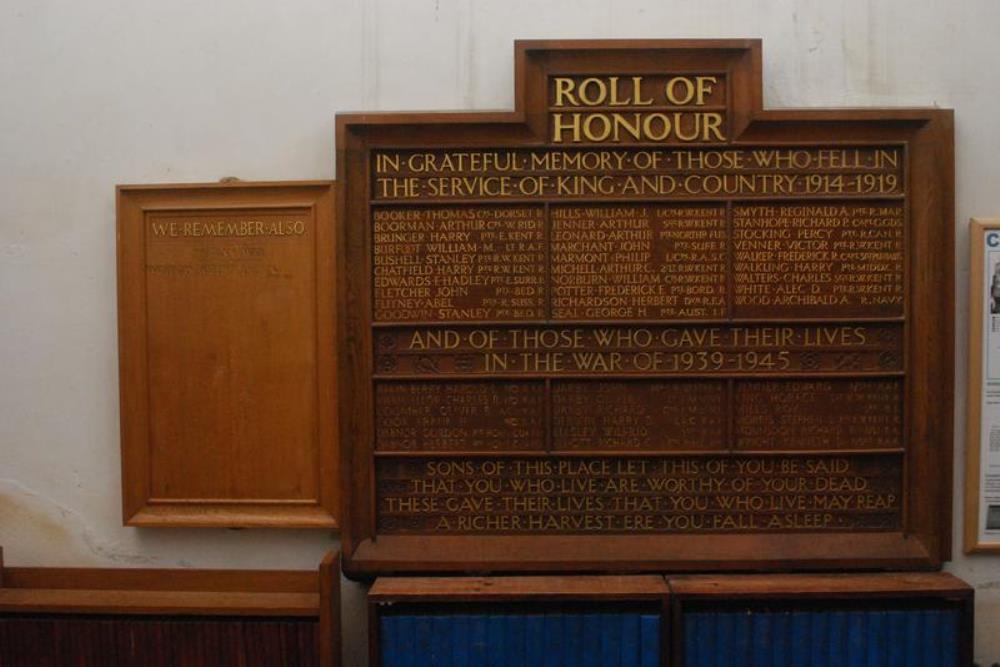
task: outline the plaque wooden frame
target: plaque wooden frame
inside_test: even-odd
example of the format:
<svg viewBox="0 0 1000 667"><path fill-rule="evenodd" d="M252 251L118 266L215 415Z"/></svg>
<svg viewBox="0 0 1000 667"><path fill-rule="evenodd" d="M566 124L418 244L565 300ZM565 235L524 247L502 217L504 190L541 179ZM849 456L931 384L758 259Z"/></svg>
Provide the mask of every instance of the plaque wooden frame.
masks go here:
<svg viewBox="0 0 1000 667"><path fill-rule="evenodd" d="M970 240L968 364L965 486L964 509L964 549L966 553L1000 553L1000 541L985 542L981 538L980 529L982 493L982 426L984 390L983 366L984 346L983 318L987 316L984 306L985 302L984 286L985 234L988 230L1000 230L1000 219L973 218L970 227Z"/></svg>
<svg viewBox="0 0 1000 667"><path fill-rule="evenodd" d="M118 289L123 521L128 526L333 528L338 525L339 501L334 340L333 233L334 185L330 180L296 182L145 185L122 185L117 188ZM235 224L223 230L211 224ZM150 231L158 219L160 232Z"/></svg>
<svg viewBox="0 0 1000 667"><path fill-rule="evenodd" d="M953 288L954 216L953 113L943 109L763 109L760 40L571 40L567 41L518 41L515 46L515 109L507 112L337 114L337 178L343 189L338 205L338 304L343 316L339 332L341 412L342 468L347 510L342 523L345 573L355 577L418 572L596 572L859 569L934 569L950 558L953 397ZM557 75L644 74L664 72L717 72L727 76L729 145L869 145L879 142L896 145L905 156L905 308L901 317L889 318L902 328L903 424L902 504L900 528L881 532L742 534L387 534L377 529L378 497L375 482L373 359L371 219L373 151L442 148L546 147L550 111L547 77Z"/></svg>

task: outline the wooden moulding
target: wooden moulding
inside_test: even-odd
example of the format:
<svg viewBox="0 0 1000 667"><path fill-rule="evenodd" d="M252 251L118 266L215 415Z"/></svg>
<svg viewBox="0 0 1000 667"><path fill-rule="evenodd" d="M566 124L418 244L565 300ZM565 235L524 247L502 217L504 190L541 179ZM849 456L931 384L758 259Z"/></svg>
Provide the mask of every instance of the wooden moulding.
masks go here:
<svg viewBox="0 0 1000 667"><path fill-rule="evenodd" d="M973 596L974 590L962 580L948 573L903 573L788 574L784 575L696 575L667 577L671 592L681 600L706 599L714 598L722 600L739 598L758 599L783 598L804 599L808 598L825 599L894 597L904 598L917 597L935 597L966 600Z"/></svg>
<svg viewBox="0 0 1000 667"><path fill-rule="evenodd" d="M329 552L316 571L57 568L33 567L3 567L0 560L0 622L26 615L76 619L98 616L126 619L148 619L151 623L162 617L182 617L187 620L210 619L280 619L314 624L316 664L331 667L340 664L340 557L338 552Z"/></svg>
<svg viewBox="0 0 1000 667"><path fill-rule="evenodd" d="M328 181L167 185L124 185L117 188L119 327L123 514L126 525L335 528L339 509L334 340L333 231L334 184Z"/></svg>
<svg viewBox="0 0 1000 667"><path fill-rule="evenodd" d="M654 575L617 576L611 575L577 575L573 576L517 577L379 577L369 590L368 597L371 602L380 603L435 601L464 601L561 600L583 600L596 598L618 600L653 600L661 598L668 593L662 577Z"/></svg>
<svg viewBox="0 0 1000 667"><path fill-rule="evenodd" d="M951 557L954 310L954 203L953 112L939 108L768 110L762 104L762 46L759 40L518 41L515 46L515 106L511 112L338 114L337 121L337 219L340 419L345 513L342 523L345 572L358 579L390 574L716 571L935 570ZM554 249L558 223L576 234L598 209L623 211L607 219L654 239L633 271L643 285L687 262L691 276L724 285L724 295L699 312L643 307L608 317L573 306L556 313L554 266L582 278L599 273L601 262ZM693 113L692 106L661 106L666 75L715 77L703 110L725 116L724 141L556 141L561 82L572 81L591 101L566 113ZM754 232L792 230L790 239L835 238L864 260L823 259L835 267L786 269L789 293L806 285L829 300L736 300L741 285L760 286L779 270L736 268L736 225ZM574 352L598 358L597 326L657 334L670 327L703 334L713 327L734 339L736 331L781 328L791 343L692 345L689 366L600 366L574 361ZM712 167L706 156L729 152L737 162L761 147L817 156L808 166L774 167L798 186L720 193L658 189L658 176L740 175L752 179L765 168ZM701 207L692 217L711 221L713 238L725 238L720 254L668 252L656 245L671 214ZM704 510L672 509L670 494L645 483L656 474L658 481L727 484L723 491L679 490L680 500L709 503ZM463 263L488 277L441 308L432 284L451 286ZM615 438L592 434L633 416L653 435ZM752 213L764 209L795 209L803 203L847 212L824 228L825 213ZM766 259L802 255L774 237L761 236ZM611 416L588 436L565 435L591 414ZM511 264L541 287L528 299L508 270ZM654 184L638 194L616 186L638 172ZM730 363L771 353L783 368ZM740 463L774 462L772 472L735 473ZM643 169L637 156L660 153L667 167ZM674 403L692 429L653 409ZM531 186L503 191L481 179L506 179ZM565 156L604 152L609 161L571 162ZM515 342L526 333L557 338L551 345ZM580 279L562 296L571 303L591 285ZM763 483L784 474L794 491L773 490ZM788 436L800 414L819 424ZM858 340L832 342L831 332L849 332ZM496 230L538 243L504 242ZM486 492L465 492L465 482L482 482ZM430 306L405 296L424 289ZM825 386L806 398L801 382ZM800 331L820 327L822 342ZM613 154L626 156L627 167L616 167ZM687 519L688 526L666 522L667 516ZM684 281L662 278L664 290ZM619 85L617 99L601 95ZM591 185L573 190L576 177Z"/></svg>

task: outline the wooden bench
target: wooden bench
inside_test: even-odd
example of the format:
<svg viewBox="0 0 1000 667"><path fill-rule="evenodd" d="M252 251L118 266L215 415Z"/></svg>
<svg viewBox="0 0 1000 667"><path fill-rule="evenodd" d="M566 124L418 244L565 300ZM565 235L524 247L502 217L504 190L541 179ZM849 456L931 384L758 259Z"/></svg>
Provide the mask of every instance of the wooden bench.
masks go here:
<svg viewBox="0 0 1000 667"><path fill-rule="evenodd" d="M72 665L210 666L293 665L332 667L340 664L340 555L331 551L316 571L292 571L4 567L0 549L0 665L34 667Z"/></svg>

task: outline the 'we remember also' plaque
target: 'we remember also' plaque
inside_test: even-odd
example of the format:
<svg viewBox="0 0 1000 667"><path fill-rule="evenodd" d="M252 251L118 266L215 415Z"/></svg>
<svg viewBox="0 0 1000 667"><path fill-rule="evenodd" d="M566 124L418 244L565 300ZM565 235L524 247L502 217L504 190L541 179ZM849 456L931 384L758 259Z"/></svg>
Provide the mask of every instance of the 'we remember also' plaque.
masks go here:
<svg viewBox="0 0 1000 667"><path fill-rule="evenodd" d="M342 433L348 513L343 522L347 572L357 575L413 571L613 571L707 569L935 567L949 557L952 411L952 114L942 110L762 110L760 45L757 41L626 42L520 42L516 49L516 111L509 113L346 114L338 117L338 175L345 188L339 215Z"/></svg>

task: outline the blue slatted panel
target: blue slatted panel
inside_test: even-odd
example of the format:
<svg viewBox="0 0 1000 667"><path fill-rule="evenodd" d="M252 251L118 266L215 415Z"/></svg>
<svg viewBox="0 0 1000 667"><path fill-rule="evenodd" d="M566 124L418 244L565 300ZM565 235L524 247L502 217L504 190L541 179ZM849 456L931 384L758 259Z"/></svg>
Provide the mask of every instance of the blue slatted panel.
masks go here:
<svg viewBox="0 0 1000 667"><path fill-rule="evenodd" d="M957 667L959 613L954 609L906 610L699 612L685 614L683 631L684 667Z"/></svg>
<svg viewBox="0 0 1000 667"><path fill-rule="evenodd" d="M624 612L597 613L453 614L385 614L380 619L381 667L466 667L477 666L516 667L658 667L661 663L661 620L659 615Z"/></svg>

